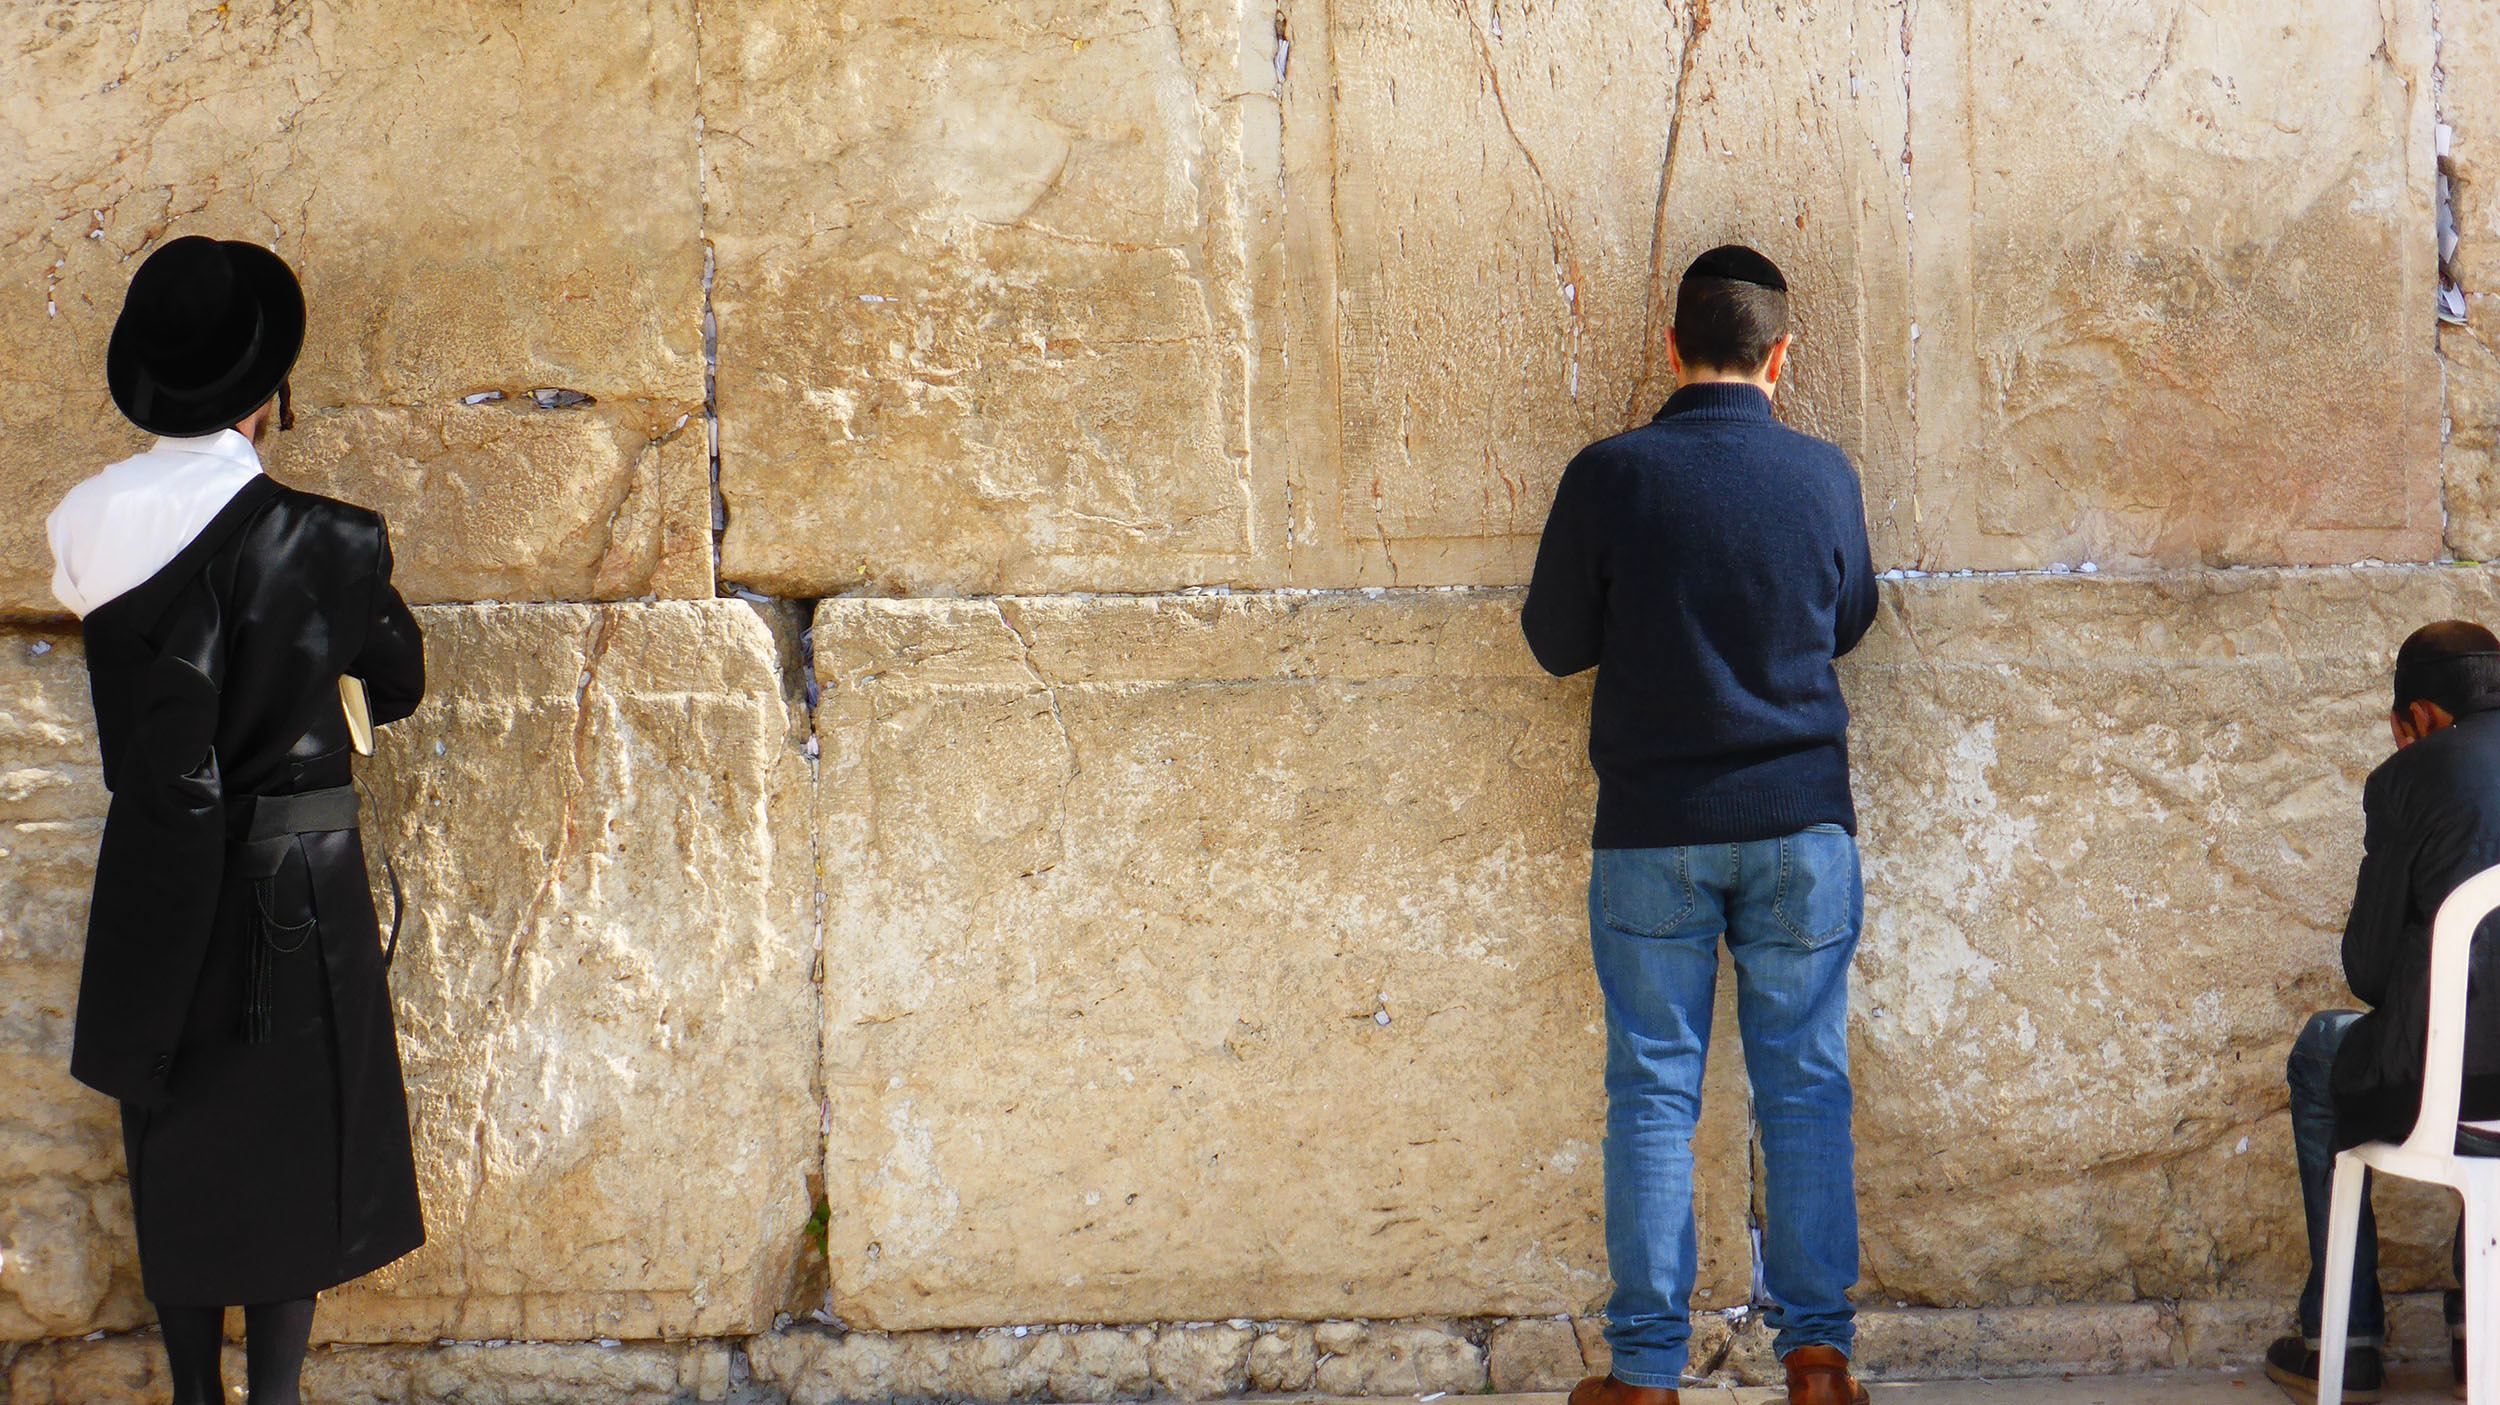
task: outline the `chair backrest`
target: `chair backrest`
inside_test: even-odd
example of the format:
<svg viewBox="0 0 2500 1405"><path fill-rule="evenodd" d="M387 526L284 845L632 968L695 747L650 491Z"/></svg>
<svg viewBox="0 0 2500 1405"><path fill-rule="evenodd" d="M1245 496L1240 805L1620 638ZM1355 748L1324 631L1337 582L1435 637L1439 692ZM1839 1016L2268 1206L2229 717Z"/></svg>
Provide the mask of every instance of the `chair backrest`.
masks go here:
<svg viewBox="0 0 2500 1405"><path fill-rule="evenodd" d="M2434 919L2431 946L2428 1024L2422 1100L2417 1124L2405 1144L2408 1150L2442 1156L2453 1155L2459 1114L2473 940L2484 919L2500 907L2500 864L2468 878L2445 899Z"/></svg>

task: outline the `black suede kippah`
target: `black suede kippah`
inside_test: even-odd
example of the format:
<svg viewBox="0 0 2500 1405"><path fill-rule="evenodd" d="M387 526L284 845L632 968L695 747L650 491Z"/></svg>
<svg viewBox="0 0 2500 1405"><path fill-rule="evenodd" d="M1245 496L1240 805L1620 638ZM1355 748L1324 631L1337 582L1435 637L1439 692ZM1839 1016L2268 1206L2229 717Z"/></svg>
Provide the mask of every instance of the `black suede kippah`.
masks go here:
<svg viewBox="0 0 2500 1405"><path fill-rule="evenodd" d="M1782 292L1788 291L1782 272L1769 258L1744 245L1729 244L1714 248L1697 257L1684 273L1686 279L1705 278L1747 283Z"/></svg>
<svg viewBox="0 0 2500 1405"><path fill-rule="evenodd" d="M2395 706L2400 711L2416 698L2434 702L2457 718L2500 708L2500 654L2475 652L2431 657L2398 668L2394 682Z"/></svg>

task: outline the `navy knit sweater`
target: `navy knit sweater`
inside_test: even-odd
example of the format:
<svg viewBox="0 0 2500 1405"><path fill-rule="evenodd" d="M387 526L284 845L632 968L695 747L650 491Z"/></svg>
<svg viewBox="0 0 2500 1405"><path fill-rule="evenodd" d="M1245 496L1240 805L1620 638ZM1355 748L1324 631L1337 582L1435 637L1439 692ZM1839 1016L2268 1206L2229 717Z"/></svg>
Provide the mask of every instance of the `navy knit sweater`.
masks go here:
<svg viewBox="0 0 2500 1405"><path fill-rule="evenodd" d="M1767 396L1749 384L1711 383L1679 389L1651 424L1586 447L1564 471L1542 538L1522 623L1538 663L1558 677L1598 667L1588 749L1600 784L1593 844L1602 849L1766 840L1826 822L1855 830L1846 744L1848 714L1832 661L1855 646L1873 619L1876 597L1858 477L1840 449L1777 423Z"/></svg>

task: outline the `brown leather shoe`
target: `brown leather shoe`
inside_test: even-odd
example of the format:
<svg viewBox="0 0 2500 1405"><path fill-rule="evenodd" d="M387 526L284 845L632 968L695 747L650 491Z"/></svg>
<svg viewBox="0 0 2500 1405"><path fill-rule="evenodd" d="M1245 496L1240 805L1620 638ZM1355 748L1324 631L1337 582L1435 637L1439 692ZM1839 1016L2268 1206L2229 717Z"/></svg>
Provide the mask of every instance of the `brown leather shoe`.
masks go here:
<svg viewBox="0 0 2500 1405"><path fill-rule="evenodd" d="M1850 1375L1848 1356L1831 1346L1808 1346L1793 1351L1784 1358L1787 1377L1788 1399L1792 1405L1869 1405L1869 1392Z"/></svg>
<svg viewBox="0 0 2500 1405"><path fill-rule="evenodd" d="M1567 1405L1680 1405L1679 1392L1675 1389L1636 1386L1621 1382L1610 1374L1585 1378L1570 1393Z"/></svg>

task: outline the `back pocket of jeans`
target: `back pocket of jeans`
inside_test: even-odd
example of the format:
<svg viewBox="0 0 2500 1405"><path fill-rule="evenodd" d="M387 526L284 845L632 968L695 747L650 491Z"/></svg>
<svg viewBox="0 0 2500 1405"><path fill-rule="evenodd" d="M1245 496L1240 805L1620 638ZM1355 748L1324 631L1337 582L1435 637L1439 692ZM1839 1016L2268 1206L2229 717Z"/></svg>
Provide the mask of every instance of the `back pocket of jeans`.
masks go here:
<svg viewBox="0 0 2500 1405"><path fill-rule="evenodd" d="M1600 912L1607 927L1634 935L1661 936L1673 934L1692 912L1696 901L1689 870L1689 850L1684 848L1597 850L1595 859Z"/></svg>
<svg viewBox="0 0 2500 1405"><path fill-rule="evenodd" d="M1856 931L1861 915L1862 887L1858 850L1854 839L1839 826L1818 825L1782 841L1779 885L1774 907L1779 921L1793 942L1811 951Z"/></svg>

